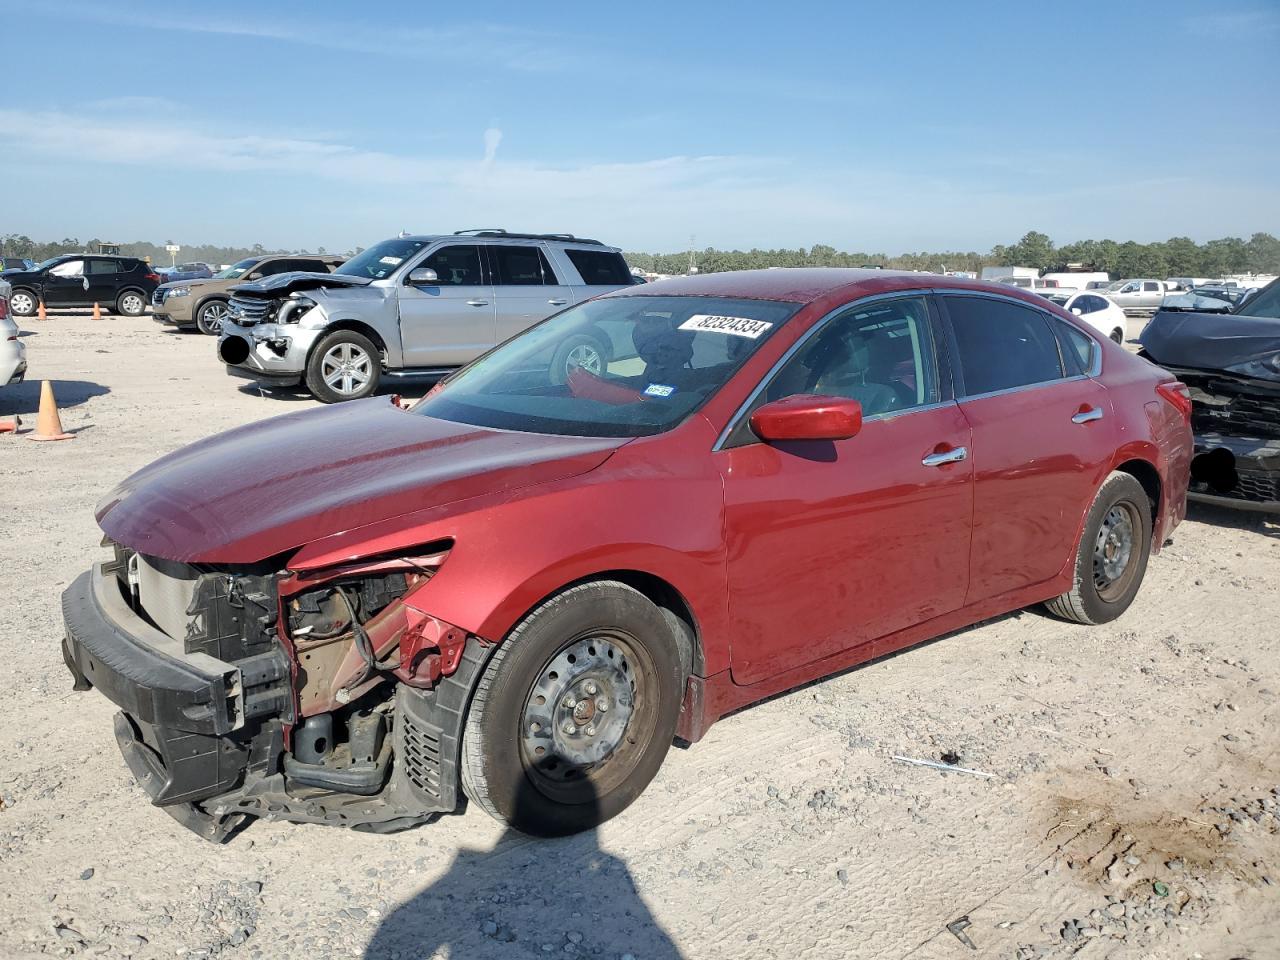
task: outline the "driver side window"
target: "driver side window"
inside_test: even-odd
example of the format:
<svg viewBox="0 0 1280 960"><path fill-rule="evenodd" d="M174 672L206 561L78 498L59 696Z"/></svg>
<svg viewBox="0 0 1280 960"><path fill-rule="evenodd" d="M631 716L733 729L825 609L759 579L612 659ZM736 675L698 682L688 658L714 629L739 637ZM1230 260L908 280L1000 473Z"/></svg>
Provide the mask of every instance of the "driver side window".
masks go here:
<svg viewBox="0 0 1280 960"><path fill-rule="evenodd" d="M478 245L454 245L441 248L432 253L417 266L424 268L429 268L435 270L439 285L475 286L484 284L481 267L480 249Z"/></svg>
<svg viewBox="0 0 1280 960"><path fill-rule="evenodd" d="M939 390L926 301L915 297L860 305L826 323L788 362L764 391L764 403L795 394L828 395L858 400L866 418L938 402Z"/></svg>
<svg viewBox="0 0 1280 960"><path fill-rule="evenodd" d="M58 264L48 270L51 275L65 278L80 277L84 275L84 262L80 260L74 260Z"/></svg>

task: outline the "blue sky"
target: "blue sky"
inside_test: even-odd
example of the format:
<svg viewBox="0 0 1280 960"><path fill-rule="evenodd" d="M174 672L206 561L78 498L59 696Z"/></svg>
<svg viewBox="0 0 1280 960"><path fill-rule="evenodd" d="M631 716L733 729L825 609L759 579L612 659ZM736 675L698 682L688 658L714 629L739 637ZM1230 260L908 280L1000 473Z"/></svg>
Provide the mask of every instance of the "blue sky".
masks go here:
<svg viewBox="0 0 1280 960"><path fill-rule="evenodd" d="M698 247L807 246L818 243L871 252L987 248L1039 228L1061 243L1086 237L1142 240L1280 232L1280 5L1273 0L1046 4L862 3L211 3L0 2L5 94L0 109L0 230L51 240L67 236L345 249L406 230L433 232L480 226L574 232L632 249L679 250L696 234Z"/></svg>

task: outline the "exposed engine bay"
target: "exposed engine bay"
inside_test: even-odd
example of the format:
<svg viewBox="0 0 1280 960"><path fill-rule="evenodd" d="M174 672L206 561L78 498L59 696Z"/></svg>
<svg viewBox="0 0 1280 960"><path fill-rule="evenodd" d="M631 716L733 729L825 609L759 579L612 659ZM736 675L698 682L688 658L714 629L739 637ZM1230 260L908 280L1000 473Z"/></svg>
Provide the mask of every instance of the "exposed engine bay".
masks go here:
<svg viewBox="0 0 1280 960"><path fill-rule="evenodd" d="M316 574L253 568L217 569L147 557L113 543L114 559L95 568L96 582L73 584L65 601L69 634L64 653L81 690L97 684L124 708L116 720L116 735L129 766L156 803L203 836L221 841L250 816L334 824L381 832L408 827L455 807L459 737L469 681L485 658L486 644L413 607L412 592L432 577L449 550L447 542L416 556L362 562ZM125 677L118 671L143 660L136 646L119 657L93 614L98 613L120 642L126 633L149 642L143 670Z"/></svg>

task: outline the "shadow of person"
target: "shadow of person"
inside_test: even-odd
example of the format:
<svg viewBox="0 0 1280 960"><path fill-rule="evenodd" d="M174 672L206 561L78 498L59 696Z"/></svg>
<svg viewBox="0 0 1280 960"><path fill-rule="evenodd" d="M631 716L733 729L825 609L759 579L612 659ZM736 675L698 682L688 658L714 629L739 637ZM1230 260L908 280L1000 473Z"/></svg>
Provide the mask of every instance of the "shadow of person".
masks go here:
<svg viewBox="0 0 1280 960"><path fill-rule="evenodd" d="M509 828L491 849L460 849L445 874L388 915L376 931L364 955L366 960L426 960L434 957L467 958L507 958L522 946L525 952L561 956L615 958L630 955L638 960L681 960L681 955L641 898L625 862L600 848L596 829L557 839L536 839ZM516 802L531 802L535 786L526 779Z"/></svg>

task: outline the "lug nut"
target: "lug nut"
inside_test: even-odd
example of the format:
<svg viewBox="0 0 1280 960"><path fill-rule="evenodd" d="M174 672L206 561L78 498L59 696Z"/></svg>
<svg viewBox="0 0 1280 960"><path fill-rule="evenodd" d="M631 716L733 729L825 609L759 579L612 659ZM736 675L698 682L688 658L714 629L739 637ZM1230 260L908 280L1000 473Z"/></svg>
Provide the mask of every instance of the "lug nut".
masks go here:
<svg viewBox="0 0 1280 960"><path fill-rule="evenodd" d="M598 691L598 687L594 682L588 681L585 686L586 693L589 695L595 695Z"/></svg>
<svg viewBox="0 0 1280 960"><path fill-rule="evenodd" d="M566 722L561 729L567 734L577 734L577 727L571 722Z"/></svg>
<svg viewBox="0 0 1280 960"><path fill-rule="evenodd" d="M596 709L601 712L606 712L609 708L609 703L604 697L600 697L595 701Z"/></svg>
<svg viewBox="0 0 1280 960"><path fill-rule="evenodd" d="M587 736L594 736L596 731L595 726L588 726L584 729Z"/></svg>
<svg viewBox="0 0 1280 960"><path fill-rule="evenodd" d="M563 701L563 706L569 709L574 709L577 705L577 701L571 696L567 696Z"/></svg>

